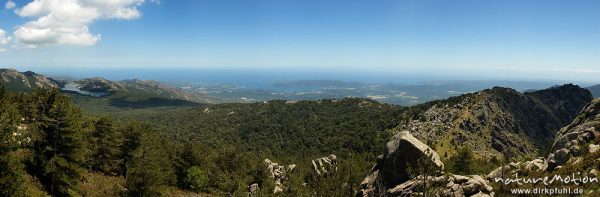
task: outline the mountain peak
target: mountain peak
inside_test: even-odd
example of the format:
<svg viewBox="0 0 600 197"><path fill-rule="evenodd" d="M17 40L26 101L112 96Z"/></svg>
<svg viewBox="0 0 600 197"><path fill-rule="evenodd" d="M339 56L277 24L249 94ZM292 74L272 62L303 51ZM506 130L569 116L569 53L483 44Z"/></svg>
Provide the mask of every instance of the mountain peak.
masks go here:
<svg viewBox="0 0 600 197"><path fill-rule="evenodd" d="M29 91L35 88L57 88L61 85L56 81L50 78L48 78L42 75L39 75L31 71L21 72L15 69L11 68L0 69L0 84L4 85L6 88L19 91Z"/></svg>

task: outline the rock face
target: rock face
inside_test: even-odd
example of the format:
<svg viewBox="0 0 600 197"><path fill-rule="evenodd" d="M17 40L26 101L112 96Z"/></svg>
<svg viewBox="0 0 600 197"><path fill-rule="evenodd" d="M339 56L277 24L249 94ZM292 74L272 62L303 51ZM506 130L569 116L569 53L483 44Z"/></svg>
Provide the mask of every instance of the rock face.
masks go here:
<svg viewBox="0 0 600 197"><path fill-rule="evenodd" d="M596 153L598 150L599 145L597 143L600 136L600 99L596 99L591 102L571 124L561 129L557 134L551 149L552 152L548 155L547 162L546 171L552 171L558 166L564 165L569 159L589 154Z"/></svg>
<svg viewBox="0 0 600 197"><path fill-rule="evenodd" d="M431 102L410 108L405 114L403 120L396 130L401 131L408 130L417 138L425 141L439 150L449 150L448 146L466 147L472 149L474 153L484 157L495 155L501 159L504 155L515 157L528 155L532 156L536 155L554 140L555 132L570 123L585 106L592 100L592 96L588 90L572 84L567 84L533 92L521 93L512 89L497 87L444 100ZM452 152L440 152L438 154L451 156Z"/></svg>
<svg viewBox="0 0 600 197"><path fill-rule="evenodd" d="M491 180L502 177L512 177L516 174L527 174L533 171L544 171L551 172L569 165L575 165L584 160L584 157L597 155L600 148L600 129L600 99L595 99L583 109L571 124L563 128L557 133L551 149L551 153L545 158L539 158L531 161L521 162L513 162L498 168L488 174L487 178ZM595 168L592 172L598 172Z"/></svg>
<svg viewBox="0 0 600 197"><path fill-rule="evenodd" d="M411 172L408 171L412 168L415 169L419 166L429 166L432 168L426 169L432 173L437 173L444 169L444 165L441 161L439 156L429 147L415 138L409 133L409 132L405 131L395 135L391 141L387 143L384 154L377 158L377 162L372 169L370 175L365 178L361 185L360 195L368 196L378 194L407 181L411 180Z"/></svg>
<svg viewBox="0 0 600 197"><path fill-rule="evenodd" d="M296 166L297 165L293 164L286 166L279 165L278 163L275 163L268 159L264 159L264 164L266 165L267 169L270 173L270 177L274 179L275 187L272 193L276 193L283 192L284 189L283 184L284 181L287 173L291 173L295 170Z"/></svg>
<svg viewBox="0 0 600 197"><path fill-rule="evenodd" d="M311 162L313 166L315 173L320 176L326 176L333 172L337 171L337 159L336 155L332 154L331 155L313 160Z"/></svg>

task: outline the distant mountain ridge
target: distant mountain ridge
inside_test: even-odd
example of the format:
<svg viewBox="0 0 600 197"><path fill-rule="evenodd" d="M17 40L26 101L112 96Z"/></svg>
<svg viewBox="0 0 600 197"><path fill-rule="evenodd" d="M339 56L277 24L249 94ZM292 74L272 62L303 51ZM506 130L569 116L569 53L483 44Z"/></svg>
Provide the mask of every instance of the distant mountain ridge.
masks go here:
<svg viewBox="0 0 600 197"><path fill-rule="evenodd" d="M138 107L172 105L190 105L194 103L215 103L217 99L195 92L186 92L181 89L168 86L158 81L133 79L129 80L115 81L108 80L100 77L89 78L78 80L56 80L30 71L22 72L10 68L8 69L0 69L0 84L9 90L18 91L30 91L36 88L58 88L70 93L77 100L90 100L84 98L83 91L90 93L94 96L101 96L110 100L111 105L115 105L121 107ZM65 86L69 87L71 85L70 89L64 88Z"/></svg>
<svg viewBox="0 0 600 197"><path fill-rule="evenodd" d="M408 130L416 137L429 145L436 150L439 155L446 157L453 155L461 147L471 148L480 157L502 156L517 157L529 155L534 156L547 149L557 131L571 122L586 104L592 100L592 95L588 90L571 84L561 86L556 86L548 89L524 93L518 92L512 89L497 87L444 100L430 102L410 108L404 115L403 122L394 130L399 131Z"/></svg>
<svg viewBox="0 0 600 197"><path fill-rule="evenodd" d="M8 90L9 89L20 91L28 91L35 88L57 88L61 87L61 84L55 80L42 75L40 75L30 71L24 72L20 72L14 69L10 68L5 69L0 69L0 84L5 86Z"/></svg>
<svg viewBox="0 0 600 197"><path fill-rule="evenodd" d="M593 95L596 98L600 98L600 84L596 85L594 85L587 88Z"/></svg>
<svg viewBox="0 0 600 197"><path fill-rule="evenodd" d="M80 85L81 90L92 92L106 92L119 95L128 94L151 94L161 98L174 99L178 99L192 102L203 103L212 103L216 102L216 99L207 96L200 93L192 92L186 92L180 89L169 86L153 80L145 80L133 79L117 81L112 81L99 77L95 77L74 81L74 82Z"/></svg>

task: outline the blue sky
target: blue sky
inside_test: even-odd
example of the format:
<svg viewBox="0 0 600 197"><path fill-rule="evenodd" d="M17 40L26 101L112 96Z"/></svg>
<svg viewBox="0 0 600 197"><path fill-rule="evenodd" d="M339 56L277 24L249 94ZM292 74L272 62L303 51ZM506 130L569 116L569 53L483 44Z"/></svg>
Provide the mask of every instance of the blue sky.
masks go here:
<svg viewBox="0 0 600 197"><path fill-rule="evenodd" d="M65 69L76 68L99 69L206 69L273 70L340 72L356 72L445 75L459 79L535 79L595 81L600 71L600 1L534 1L520 0L486 1L368 0L165 0L124 5L139 11L139 16L117 16L99 8L102 15L74 25L86 25L91 36L100 38L82 44L75 41L66 41L60 37L42 44L20 40L16 30L20 27L33 27L27 23L36 20L45 13L30 16L18 10L31 1L14 0L16 9L3 9L0 15L0 26L11 39L0 53L0 65L30 69ZM80 0L68 0L76 3Z"/></svg>

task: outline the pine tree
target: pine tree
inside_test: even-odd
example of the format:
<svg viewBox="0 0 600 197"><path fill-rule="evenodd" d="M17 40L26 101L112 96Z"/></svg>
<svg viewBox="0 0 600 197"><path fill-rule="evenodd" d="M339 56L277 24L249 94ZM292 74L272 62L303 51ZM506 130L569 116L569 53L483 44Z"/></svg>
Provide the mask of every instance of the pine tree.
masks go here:
<svg viewBox="0 0 600 197"><path fill-rule="evenodd" d="M161 139L161 137L153 133L156 131L147 130L140 132L139 130L129 134L132 135L139 136L138 146L129 153L130 157L127 159L126 172L126 183L128 190L128 194L131 196L155 196L159 195L159 190L161 186L168 185L174 185L176 181L176 178L171 158L170 150L165 140ZM135 142L130 141L128 145L129 145L131 149Z"/></svg>
<svg viewBox="0 0 600 197"><path fill-rule="evenodd" d="M0 196L26 196L26 174L23 164L15 153L16 152L7 152L0 155Z"/></svg>
<svg viewBox="0 0 600 197"><path fill-rule="evenodd" d="M143 132L148 129L145 125L140 124L137 122L131 121L119 126L118 129L121 134L122 132L123 138L123 144L120 149L120 157L123 161L123 164L121 165L120 174L124 175L127 180L127 166L130 164L133 157L133 153L140 145Z"/></svg>
<svg viewBox="0 0 600 197"><path fill-rule="evenodd" d="M35 165L39 171L38 176L42 177L43 182L50 194L57 195L66 195L77 183L83 170L82 165L87 163L91 152L89 142L90 136L93 126L83 118L81 111L72 105L70 98L60 94L56 89L52 90L38 89L33 92L32 96L35 103L35 112L33 113L34 120L33 124L39 133L40 137L34 146L35 154Z"/></svg>
<svg viewBox="0 0 600 197"><path fill-rule="evenodd" d="M7 94L3 87L0 87L0 196L25 196L25 174L23 164L15 153L19 146L19 131L17 131L17 127L20 123L20 117L13 103L8 101Z"/></svg>
<svg viewBox="0 0 600 197"><path fill-rule="evenodd" d="M462 148L460 149L459 149L455 159L454 168L458 173L465 174L470 174L471 172L471 166L473 162L473 154L470 149L466 148Z"/></svg>
<svg viewBox="0 0 600 197"><path fill-rule="evenodd" d="M105 174L114 176L119 175L120 170L123 163L123 159L121 157L121 147L124 142L123 135L120 130L116 129L113 123L109 118L105 117L101 117L94 121L95 133L94 131L93 135L96 140L96 151L93 157L94 159L93 165L95 170L99 171Z"/></svg>
<svg viewBox="0 0 600 197"><path fill-rule="evenodd" d="M186 188L188 185L184 179L187 177L189 169L194 166L199 166L203 168L203 169L207 169L210 162L208 162L212 156L209 150L205 145L201 144L189 142L179 146L175 157L173 163L177 177L178 185L183 188Z"/></svg>

